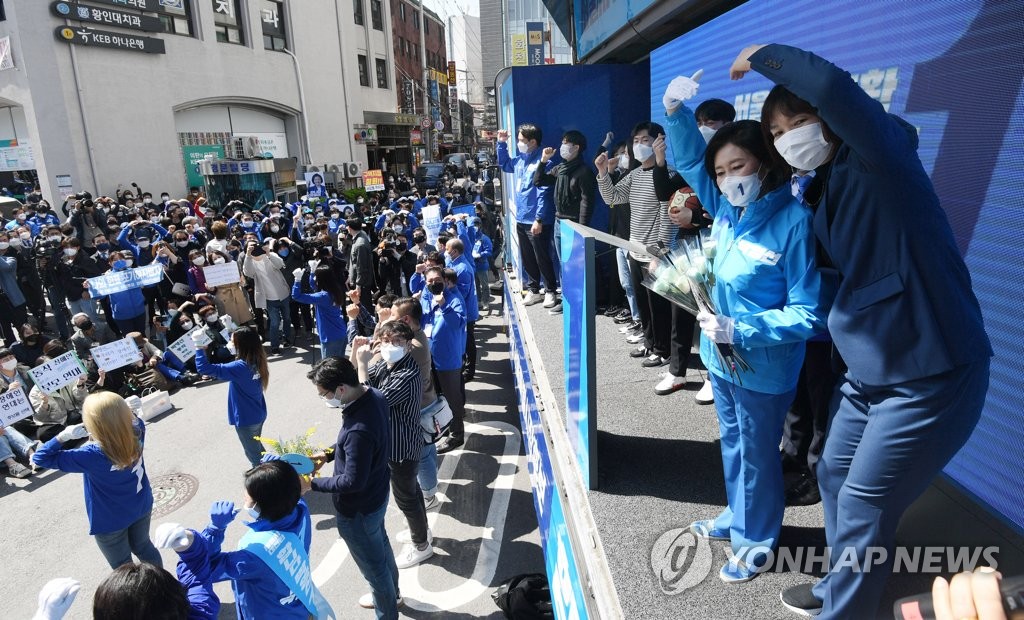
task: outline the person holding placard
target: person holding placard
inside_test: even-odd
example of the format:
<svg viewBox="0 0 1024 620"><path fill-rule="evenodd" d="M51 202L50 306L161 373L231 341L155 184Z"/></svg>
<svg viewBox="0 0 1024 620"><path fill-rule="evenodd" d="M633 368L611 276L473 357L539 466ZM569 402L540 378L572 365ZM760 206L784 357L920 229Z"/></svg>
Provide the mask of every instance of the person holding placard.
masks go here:
<svg viewBox="0 0 1024 620"><path fill-rule="evenodd" d="M122 334L134 331L145 331L146 325L145 297L140 286L106 295L110 303L112 319ZM108 261L113 271L118 272L129 269L133 263L131 258L121 252L111 252ZM89 282L86 280L82 287L89 289Z"/></svg>
<svg viewBox="0 0 1024 620"><path fill-rule="evenodd" d="M84 423L66 428L43 445L33 457L33 462L39 466L71 473L84 473L85 500L90 532L112 569L132 561L132 553L141 560L162 567L162 557L149 539L150 518L153 504L153 495L143 461L145 426L133 413L123 398L109 391L90 395L83 407ZM65 450L64 443L90 436L95 440L78 448Z"/></svg>
<svg viewBox="0 0 1024 620"><path fill-rule="evenodd" d="M229 381L228 400L228 421L234 426L247 458L253 467L259 465L264 447L255 437L262 435L262 428L267 416L267 407L264 395L270 379L266 355L257 332L244 326L232 333L232 342L236 351L236 360L225 364L211 363L207 357L207 344L197 345L195 361L198 373Z"/></svg>
<svg viewBox="0 0 1024 620"><path fill-rule="evenodd" d="M207 291L214 296L223 306L226 313L239 324L249 323L254 319L246 296L239 283L240 277L240 271L237 279L229 283L218 283L214 285L204 282ZM230 265L237 273L239 269L238 263L227 252L209 252L205 264L207 266Z"/></svg>
<svg viewBox="0 0 1024 620"><path fill-rule="evenodd" d="M0 424L0 461L6 465L9 475L16 478L25 478L31 475L35 471L16 461L15 456L21 457L31 462L31 458L38 446L38 442L34 442L12 427L6 427Z"/></svg>
<svg viewBox="0 0 1024 620"><path fill-rule="evenodd" d="M88 375L83 372L76 380L61 387L49 394L45 392L37 385L30 390L29 398L35 412L33 417L36 423L44 428L40 429L37 436L42 440L49 439L69 426L80 423L82 419L82 408L88 394L86 383Z"/></svg>
<svg viewBox="0 0 1024 620"><path fill-rule="evenodd" d="M15 389L19 387L24 387L27 393L34 386L34 382L31 377L28 366L20 363L15 354L12 350L5 347L0 349L0 393L4 393L10 389Z"/></svg>

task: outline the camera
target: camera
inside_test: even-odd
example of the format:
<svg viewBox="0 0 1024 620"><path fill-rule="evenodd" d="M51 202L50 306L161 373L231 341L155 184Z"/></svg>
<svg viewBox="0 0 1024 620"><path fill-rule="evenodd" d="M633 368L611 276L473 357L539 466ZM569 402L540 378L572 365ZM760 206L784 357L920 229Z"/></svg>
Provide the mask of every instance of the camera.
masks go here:
<svg viewBox="0 0 1024 620"><path fill-rule="evenodd" d="M91 193L87 191L83 191L72 195L72 198L81 201L87 200L91 201L93 197Z"/></svg>

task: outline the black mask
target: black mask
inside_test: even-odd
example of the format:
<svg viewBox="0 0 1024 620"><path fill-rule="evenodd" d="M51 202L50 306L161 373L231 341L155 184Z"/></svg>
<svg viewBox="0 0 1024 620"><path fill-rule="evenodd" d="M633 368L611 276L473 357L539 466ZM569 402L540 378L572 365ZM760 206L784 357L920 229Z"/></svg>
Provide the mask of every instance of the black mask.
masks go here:
<svg viewBox="0 0 1024 620"><path fill-rule="evenodd" d="M413 237L413 242L416 244L424 243L426 241L426 237L417 235Z"/></svg>
<svg viewBox="0 0 1024 620"><path fill-rule="evenodd" d="M427 290L433 295L438 295L442 293L444 289L444 282L434 282L434 283L427 285Z"/></svg>
<svg viewBox="0 0 1024 620"><path fill-rule="evenodd" d="M35 347L39 342L39 336L27 336L24 340L27 346Z"/></svg>
<svg viewBox="0 0 1024 620"><path fill-rule="evenodd" d="M92 329L95 326L91 320L86 320L81 323L80 326L81 331L86 332Z"/></svg>

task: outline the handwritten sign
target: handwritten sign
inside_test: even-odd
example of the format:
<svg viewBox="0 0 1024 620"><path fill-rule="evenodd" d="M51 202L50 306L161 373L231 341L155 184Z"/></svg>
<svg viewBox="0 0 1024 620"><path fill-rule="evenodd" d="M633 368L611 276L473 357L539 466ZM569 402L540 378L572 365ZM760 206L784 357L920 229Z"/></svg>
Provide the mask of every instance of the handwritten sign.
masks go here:
<svg viewBox="0 0 1024 620"><path fill-rule="evenodd" d="M13 423L33 415L33 409L22 387L10 390L0 396L0 427L8 426Z"/></svg>
<svg viewBox="0 0 1024 620"><path fill-rule="evenodd" d="M193 358L195 354L197 346L202 345L208 345L212 340L201 326L197 326L182 336L169 346L168 350L184 363ZM199 341L198 343L193 339L193 334L199 334Z"/></svg>
<svg viewBox="0 0 1024 620"><path fill-rule="evenodd" d="M383 178L383 172L379 168L374 170L367 170L362 173L364 184L364 189L367 191L381 191L385 190L385 186Z"/></svg>
<svg viewBox="0 0 1024 620"><path fill-rule="evenodd" d="M85 368L75 352L71 351L30 370L30 374L38 388L47 394L51 394L67 385L76 381L87 373Z"/></svg>
<svg viewBox="0 0 1024 620"><path fill-rule="evenodd" d="M99 297L128 290L158 284L163 277L163 268L158 262L148 266L118 271L111 271L97 277L88 279L90 291L94 297Z"/></svg>
<svg viewBox="0 0 1024 620"><path fill-rule="evenodd" d="M203 267L206 285L214 287L224 285L235 284L240 281L240 274L236 262L227 262L220 264L216 264Z"/></svg>
<svg viewBox="0 0 1024 620"><path fill-rule="evenodd" d="M143 357L141 352L133 339L126 337L126 338L92 348L90 352L99 369L106 371L112 370L133 364L142 361Z"/></svg>
<svg viewBox="0 0 1024 620"><path fill-rule="evenodd" d="M436 243L441 227L440 205L427 205L422 208L421 213L421 221L427 235L427 242L432 245Z"/></svg>

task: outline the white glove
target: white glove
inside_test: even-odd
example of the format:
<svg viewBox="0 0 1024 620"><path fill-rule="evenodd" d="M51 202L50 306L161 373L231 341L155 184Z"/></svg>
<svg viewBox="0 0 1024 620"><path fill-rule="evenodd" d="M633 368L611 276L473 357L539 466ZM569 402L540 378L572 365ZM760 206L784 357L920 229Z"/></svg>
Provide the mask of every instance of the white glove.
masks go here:
<svg viewBox="0 0 1024 620"><path fill-rule="evenodd" d="M701 312L696 317L704 334L714 342L724 344L730 344L734 342L735 321L731 317Z"/></svg>
<svg viewBox="0 0 1024 620"><path fill-rule="evenodd" d="M64 617L70 607L73 603L80 588L80 582L70 578L56 578L46 583L39 592L38 599L38 606L32 620L58 620Z"/></svg>
<svg viewBox="0 0 1024 620"><path fill-rule="evenodd" d="M698 82L701 78L703 73L703 69L698 69L691 77L679 76L673 79L667 87L663 99L663 104L667 112L671 113L683 102L691 99L696 96L699 86Z"/></svg>
<svg viewBox="0 0 1024 620"><path fill-rule="evenodd" d="M182 551L187 549L191 546L192 540L192 536L190 532L177 523L165 523L158 526L154 534L154 545L159 548L170 549L177 551Z"/></svg>
<svg viewBox="0 0 1024 620"><path fill-rule="evenodd" d="M73 440L85 438L89 435L88 431L83 424L79 424L66 427L55 436L60 443L66 443Z"/></svg>
<svg viewBox="0 0 1024 620"><path fill-rule="evenodd" d="M304 272L304 268L298 268L294 270L293 271L293 276L296 281L302 280L301 279L301 278Z"/></svg>

